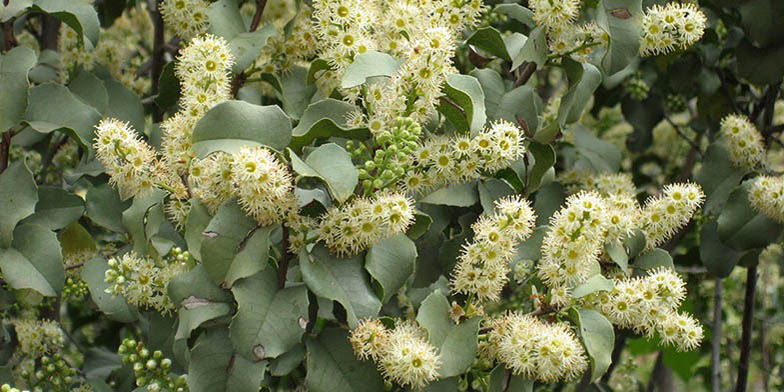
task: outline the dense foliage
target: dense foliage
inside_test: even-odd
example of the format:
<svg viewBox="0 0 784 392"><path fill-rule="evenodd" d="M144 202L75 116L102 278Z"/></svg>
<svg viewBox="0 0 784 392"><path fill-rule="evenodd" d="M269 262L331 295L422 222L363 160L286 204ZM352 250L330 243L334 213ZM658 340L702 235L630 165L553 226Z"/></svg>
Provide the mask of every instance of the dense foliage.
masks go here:
<svg viewBox="0 0 784 392"><path fill-rule="evenodd" d="M566 391L781 390L784 386L784 99L780 100L784 61L784 1L540 0L521 1L437 0L2 0L0 79L0 391L14 391Z"/></svg>

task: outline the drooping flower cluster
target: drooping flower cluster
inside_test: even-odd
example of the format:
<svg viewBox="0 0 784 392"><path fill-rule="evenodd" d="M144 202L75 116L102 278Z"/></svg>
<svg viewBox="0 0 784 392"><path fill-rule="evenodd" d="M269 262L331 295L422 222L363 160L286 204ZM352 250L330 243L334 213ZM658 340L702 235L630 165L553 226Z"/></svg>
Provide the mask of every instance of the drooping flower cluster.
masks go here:
<svg viewBox="0 0 784 392"><path fill-rule="evenodd" d="M740 168L747 169L753 169L763 161L765 150L763 143L762 137L754 125L743 115L732 114L723 118L721 122L720 135L730 153L730 157L734 165Z"/></svg>
<svg viewBox="0 0 784 392"><path fill-rule="evenodd" d="M669 3L663 6L654 5L646 10L642 23L642 34L640 44L640 55L645 56L665 54L675 50L683 50L692 45L702 37L707 21L706 17L694 3Z"/></svg>
<svg viewBox="0 0 784 392"><path fill-rule="evenodd" d="M210 4L204 0L163 0L159 4L161 14L165 23L170 30L180 37L187 40L204 33L209 25L209 20L207 14L207 6Z"/></svg>
<svg viewBox="0 0 784 392"><path fill-rule="evenodd" d="M672 184L665 186L662 194L647 200L641 214L642 222L641 228L645 234L648 248L652 248L662 244L688 223L693 215L705 199L705 196L698 184L688 183L682 184Z"/></svg>
<svg viewBox="0 0 784 392"><path fill-rule="evenodd" d="M492 216L483 216L472 225L474 236L473 242L465 245L452 273L451 286L453 292L465 294L475 298L480 302L495 300L499 299L501 291L508 280L509 264L517 249L517 245L531 235L536 217L527 200L516 197L509 197L496 200L496 214Z"/></svg>
<svg viewBox="0 0 784 392"><path fill-rule="evenodd" d="M189 267L185 262L176 258L165 258L158 263L149 257L142 257L131 251L117 258L110 259L108 263L109 267L105 273L105 281L111 284L105 292L115 295L122 295L130 303L136 306L153 309L162 313L168 313L174 310L176 306L168 295L167 285L175 276L188 271Z"/></svg>
<svg viewBox="0 0 784 392"><path fill-rule="evenodd" d="M509 313L489 320L490 331L487 335L487 341L481 344L481 352L486 358L499 361L514 374L547 383L562 381L570 382L581 376L588 366L588 360L581 344L568 324L561 322L546 324L533 316L517 313Z"/></svg>
<svg viewBox="0 0 784 392"><path fill-rule="evenodd" d="M62 348L65 342L65 337L62 330L57 322L49 320L15 319L10 321L14 327L19 345L18 349L25 354L35 358L41 357L46 354L50 354L55 352Z"/></svg>
<svg viewBox="0 0 784 392"><path fill-rule="evenodd" d="M587 61L590 54L598 45L605 45L608 39L607 35L595 22L579 24L575 23L580 12L581 0L532 0L528 3L533 13L532 17L536 23L547 31L548 37L548 44L551 51L558 55L571 55L579 61Z"/></svg>
<svg viewBox="0 0 784 392"><path fill-rule="evenodd" d="M413 201L401 194L384 192L372 198L360 197L338 208L332 208L323 216L318 229L319 239L324 241L330 251L339 255L346 256L354 255L384 239L406 231L414 220L414 210Z"/></svg>
<svg viewBox="0 0 784 392"><path fill-rule="evenodd" d="M169 358L165 358L160 350L156 350L152 352L146 348L144 343L131 339L126 338L121 343L118 349L118 354L122 356L123 363L131 365L133 369L137 387L145 387L150 391L161 391L184 392L189 390L185 375L174 378L171 372L172 362Z"/></svg>
<svg viewBox="0 0 784 392"><path fill-rule="evenodd" d="M400 322L390 331L379 320L364 320L352 331L349 339L356 355L361 359L372 359L377 365L382 374L387 381L392 382L415 389L421 389L438 378L438 368L441 362L441 358L436 348L428 342L428 333L413 322Z"/></svg>
<svg viewBox="0 0 784 392"><path fill-rule="evenodd" d="M686 295L685 283L673 270L660 268L643 277L615 280L615 285L611 292L601 292L593 297L594 307L601 312L614 324L620 327L631 329L650 338L658 331L664 344L674 346L680 351L692 350L698 347L703 337L703 329L695 319L687 313L678 313L678 309Z"/></svg>
<svg viewBox="0 0 784 392"><path fill-rule="evenodd" d="M231 156L231 178L234 184L240 205L245 212L254 218L263 226L284 221L286 217L296 206L293 192L294 188L291 176L287 168L273 155L268 148L257 146L252 148L244 147Z"/></svg>
<svg viewBox="0 0 784 392"><path fill-rule="evenodd" d="M489 128L472 137L464 136L447 137L443 136L433 137L427 140L414 154L414 170L409 171L407 175L403 180L403 185L410 193L424 193L430 190L438 188L444 185L466 182L479 178L483 172L493 173L508 166L525 154L522 131L515 125L506 121L501 120L491 124Z"/></svg>
<svg viewBox="0 0 784 392"><path fill-rule="evenodd" d="M332 77L333 82L321 82L322 86L335 86L342 78L344 71L357 56L374 50L387 53L403 61L401 66L391 78L371 84L367 89L355 88L345 92L351 102L362 96L367 111L366 122L377 120L388 123L400 116L411 116L416 122L422 122L435 111L434 107L441 92L441 86L448 74L454 73L452 63L458 33L464 28L475 24L485 7L480 0L393 1L321 0L313 3L313 14L316 34L321 45L321 58L329 62L331 70L320 78Z"/></svg>
<svg viewBox="0 0 784 392"><path fill-rule="evenodd" d="M604 243L605 233L609 225L606 202L595 192L581 192L570 197L566 200L566 204L550 218L550 227L543 241L542 248L542 256L538 266L538 275L546 285L553 289L569 290L584 282L598 270L598 256ZM559 298L566 298L566 295L559 295Z"/></svg>
<svg viewBox="0 0 784 392"><path fill-rule="evenodd" d="M784 223L784 177L779 176L775 177L769 176L759 176L752 181L748 194L748 198L751 205L757 210L761 212L768 217L780 223Z"/></svg>

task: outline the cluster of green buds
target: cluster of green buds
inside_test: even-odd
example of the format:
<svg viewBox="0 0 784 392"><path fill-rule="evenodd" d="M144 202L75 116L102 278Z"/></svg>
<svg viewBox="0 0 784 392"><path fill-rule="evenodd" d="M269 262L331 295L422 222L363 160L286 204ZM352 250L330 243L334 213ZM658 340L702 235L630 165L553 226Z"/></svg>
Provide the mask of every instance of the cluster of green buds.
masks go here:
<svg viewBox="0 0 784 392"><path fill-rule="evenodd" d="M626 91L630 98L636 101L642 101L648 98L650 87L642 78L638 76L634 76L627 80L625 87Z"/></svg>
<svg viewBox="0 0 784 392"><path fill-rule="evenodd" d="M470 390L475 391L490 391L490 374L493 369L493 362L487 358L481 357L474 358L474 360L469 371L460 377L458 381L458 391L463 392L468 391L470 385Z"/></svg>
<svg viewBox="0 0 784 392"><path fill-rule="evenodd" d="M189 270L196 265L196 262L188 250L183 250L179 247L173 247L169 252L166 257L167 257L170 265L175 263L187 266Z"/></svg>
<svg viewBox="0 0 784 392"><path fill-rule="evenodd" d="M420 125L409 118L397 118L392 129L380 131L375 138L378 147L371 153L363 143L347 142L347 148L351 153L353 159L365 162L359 169L359 175L365 195L370 195L373 191L381 189L398 181L409 169L411 158L418 147L418 142L422 132Z"/></svg>
<svg viewBox="0 0 784 392"><path fill-rule="evenodd" d="M24 159L26 164L33 174L37 174L41 170L42 164L42 157L40 153L34 150L28 150L23 147L16 145L12 145L9 150L9 160L12 162L22 159Z"/></svg>
<svg viewBox="0 0 784 392"><path fill-rule="evenodd" d="M170 391L183 392L188 390L187 381L184 375L174 378L171 373L172 362L169 358L165 358L162 352L158 350L151 352L146 348L143 342L138 342L132 339L125 338L118 349L118 353L122 356L123 363L129 364L132 366L138 387L146 387L149 392Z"/></svg>
<svg viewBox="0 0 784 392"><path fill-rule="evenodd" d="M84 299L88 291L88 284L78 277L67 277L65 284L63 288L62 293L63 297L75 300L79 300Z"/></svg>
<svg viewBox="0 0 784 392"><path fill-rule="evenodd" d="M677 94L669 94L666 99L665 104L667 111L673 113L679 113L685 111L687 108L688 102L684 96Z"/></svg>
<svg viewBox="0 0 784 392"><path fill-rule="evenodd" d="M21 376L28 381L28 385L33 386L33 391L44 391L69 392L77 371L68 365L59 353L55 353L50 356L42 356L40 359L40 367L32 374L27 370L21 371ZM18 391L20 390L9 387L8 391ZM6 392L5 385L1 391Z"/></svg>
<svg viewBox="0 0 784 392"><path fill-rule="evenodd" d="M2 384L4 385L0 386L0 392L21 392L23 391L19 389L11 386L12 385L6 384Z"/></svg>

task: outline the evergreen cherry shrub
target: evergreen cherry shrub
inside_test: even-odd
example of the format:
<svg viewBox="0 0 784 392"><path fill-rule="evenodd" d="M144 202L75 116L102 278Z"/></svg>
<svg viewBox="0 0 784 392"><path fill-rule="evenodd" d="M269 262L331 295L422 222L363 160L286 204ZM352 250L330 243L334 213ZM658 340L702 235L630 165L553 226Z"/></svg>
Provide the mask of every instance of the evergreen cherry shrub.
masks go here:
<svg viewBox="0 0 784 392"><path fill-rule="evenodd" d="M374 392L379 391L780 391L784 386L784 100L780 99L784 72L784 2L778 0L310 0L1 0L0 114L0 391Z"/></svg>

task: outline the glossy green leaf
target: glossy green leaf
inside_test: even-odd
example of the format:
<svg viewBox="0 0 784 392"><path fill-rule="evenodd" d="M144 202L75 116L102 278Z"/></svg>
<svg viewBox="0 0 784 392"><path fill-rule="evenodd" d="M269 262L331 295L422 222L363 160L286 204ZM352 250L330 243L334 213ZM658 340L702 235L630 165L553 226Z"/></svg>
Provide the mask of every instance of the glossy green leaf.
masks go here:
<svg viewBox="0 0 784 392"><path fill-rule="evenodd" d="M355 56L354 61L346 67L341 84L341 88L349 88L356 87L365 83L370 78L382 76L389 77L393 75L398 69L402 65L402 61L382 52L371 50Z"/></svg>
<svg viewBox="0 0 784 392"><path fill-rule="evenodd" d="M263 106L255 105L242 101L226 101L212 108L198 121L193 131L193 149L200 158L216 151L222 151L230 153L236 152L242 147L266 146L278 150L284 149L289 143L291 139L291 120L277 105Z"/></svg>
<svg viewBox="0 0 784 392"><path fill-rule="evenodd" d="M318 296L337 301L346 309L348 325L354 328L360 319L377 316L381 306L381 302L374 292L369 282L369 277L363 268L363 261L361 256L356 256L344 259L340 259L329 253L327 249L321 245L316 245L310 254L304 251L299 254L299 264L303 280L310 290Z"/></svg>
<svg viewBox="0 0 784 392"><path fill-rule="evenodd" d="M246 32L246 25L243 20L237 0L220 0L210 4L207 9L206 13L209 21L209 25L208 32L212 34L220 36L230 41L240 34Z"/></svg>
<svg viewBox="0 0 784 392"><path fill-rule="evenodd" d="M307 288L303 285L292 286L279 290L277 272L270 268L239 281L231 288L238 305L237 312L230 325L230 336L236 350L247 359L254 361L270 358L275 358L291 349L299 343L307 325L308 305Z"/></svg>
<svg viewBox="0 0 784 392"><path fill-rule="evenodd" d="M18 226L14 231L12 247L7 249L0 249L0 269L3 275L3 279L14 289L32 289L45 296L58 296L64 286L65 276L60 245L55 233L42 226L31 224Z"/></svg>
<svg viewBox="0 0 784 392"><path fill-rule="evenodd" d="M521 66L524 62L531 62L536 64L539 68L544 67L547 60L547 52L548 46L545 32L540 26L532 29L522 48L513 59L513 61L511 69L514 70Z"/></svg>
<svg viewBox="0 0 784 392"><path fill-rule="evenodd" d="M580 156L586 159L596 172L606 172L613 173L618 171L620 167L622 156L620 149L615 145L599 138L590 130L581 126L577 126L572 128L575 138L575 145Z"/></svg>
<svg viewBox="0 0 784 392"><path fill-rule="evenodd" d="M307 157L304 162L297 157L293 152L289 152L293 170L299 175L303 177L310 177L319 179L325 183L329 189L334 199L341 203L345 201L352 196L358 183L358 171L352 162L350 154L342 147L333 143L329 143L320 146L311 152Z"/></svg>
<svg viewBox="0 0 784 392"><path fill-rule="evenodd" d="M467 207L474 205L479 201L479 197L477 189L475 185L470 183L463 183L465 184L450 185L442 188L431 193L420 201L423 203L452 206Z"/></svg>
<svg viewBox="0 0 784 392"><path fill-rule="evenodd" d="M102 81L95 75L85 70L80 70L76 76L71 80L68 86L70 91L87 104L91 106L101 113L105 111L109 105L109 97Z"/></svg>
<svg viewBox="0 0 784 392"><path fill-rule="evenodd" d="M718 226L716 222L711 222L703 225L700 234L700 244L699 248L700 258L703 264L713 276L720 278L724 278L728 277L744 253L733 249L722 242L719 237L718 230Z"/></svg>
<svg viewBox="0 0 784 392"><path fill-rule="evenodd" d="M365 260L365 268L376 281L380 284L382 291L382 303L388 302L405 283L414 272L415 262L417 258L417 249L413 241L403 234L399 234L390 238L381 241L372 246L368 251Z"/></svg>
<svg viewBox="0 0 784 392"><path fill-rule="evenodd" d="M95 46L97 44L100 33L100 24L96 10L92 4L84 2L68 0L33 0L33 9L38 10L53 16L69 26L77 32L78 39L81 43L84 35Z"/></svg>
<svg viewBox="0 0 784 392"><path fill-rule="evenodd" d="M203 233L212 219L206 206L200 203L196 197L191 200L191 206L190 211L186 220L185 227L184 238L188 246L188 250L196 260L201 260L201 245L205 237Z"/></svg>
<svg viewBox="0 0 784 392"><path fill-rule="evenodd" d="M212 302L200 299L189 300L184 301L182 306L178 312L178 319L177 330L175 335L175 339L189 339L193 331L206 322L217 318L229 315L231 311L231 307L228 303Z"/></svg>
<svg viewBox="0 0 784 392"><path fill-rule="evenodd" d="M257 392L266 373L267 361L252 362L235 353L229 337L229 331L224 327L215 327L204 332L196 341L190 353L191 360L188 369L188 384L192 392Z"/></svg>
<svg viewBox="0 0 784 392"><path fill-rule="evenodd" d="M111 285L105 282L105 271L109 269L106 259L98 257L87 262L82 269L81 276L88 286L91 298L103 315L106 315L109 319L125 323L129 323L135 321L138 317L138 311L126 301L124 297L120 296L115 296L105 291Z"/></svg>
<svg viewBox="0 0 784 392"><path fill-rule="evenodd" d="M573 123L579 120L586 106L592 97L594 92L601 84L602 78L601 72L593 65L589 63L579 63L570 59L563 59L563 65L569 81L569 88L562 98L558 112L558 121L561 126Z"/></svg>
<svg viewBox="0 0 784 392"><path fill-rule="evenodd" d="M674 269L674 264L672 258L668 252L662 249L656 248L644 253L636 258L632 266L640 272L635 274L643 273L645 271L654 270L660 268Z"/></svg>
<svg viewBox="0 0 784 392"><path fill-rule="evenodd" d="M576 287L572 293L573 298L581 298L586 296L592 294L596 293L600 291L610 291L613 289L614 285L613 281L604 277L604 276L600 274L596 274L583 283Z"/></svg>
<svg viewBox="0 0 784 392"><path fill-rule="evenodd" d="M13 232L18 222L35 212L35 208L38 198L37 186L31 172L22 161L17 161L0 174L0 215L0 248L6 248L12 245Z"/></svg>
<svg viewBox="0 0 784 392"><path fill-rule="evenodd" d="M484 103L485 102L484 93L478 80L473 76L457 74L452 74L448 76L443 88L444 96L441 100L440 104L437 108L452 124L460 133L475 133L481 131L484 126L487 119Z"/></svg>
<svg viewBox="0 0 784 392"><path fill-rule="evenodd" d="M38 188L38 201L34 214L24 219L23 223L28 224L37 224L52 230L59 230L64 228L81 217L85 210L85 204L82 198L76 195L70 193L61 188L50 186L43 186Z"/></svg>
<svg viewBox="0 0 784 392"><path fill-rule="evenodd" d="M610 75L619 72L639 56L640 37L642 26L642 18L644 14L642 8L642 0L601 0L597 14L597 22L602 29L606 31L609 36L609 46L602 60L602 67L606 74Z"/></svg>
<svg viewBox="0 0 784 392"><path fill-rule="evenodd" d="M323 331L315 338L308 339L306 343L306 383L310 392L356 392L379 391L384 390L384 382L372 362L357 360L348 341L347 330L331 328Z"/></svg>
<svg viewBox="0 0 784 392"><path fill-rule="evenodd" d="M628 265L629 257L623 245L618 243L614 241L605 243L604 249L605 253L615 264L619 266L624 273L628 275Z"/></svg>
<svg viewBox="0 0 784 392"><path fill-rule="evenodd" d="M471 35L466 42L467 43L481 49L494 56L505 60L512 61L503 38L498 30L492 27L484 27L480 28Z"/></svg>
<svg viewBox="0 0 784 392"><path fill-rule="evenodd" d="M25 47L17 47L0 56L0 131L4 131L12 127L16 126L23 117L27 104L26 96L30 85L28 78L28 74L31 69L36 63L36 54L32 49Z"/></svg>
<svg viewBox="0 0 784 392"><path fill-rule="evenodd" d="M124 232L125 228L122 224L122 215L123 211L130 207L131 201L122 201L118 193L108 184L102 184L92 187L87 191L85 204L87 217L93 222L105 228L115 232Z"/></svg>
<svg viewBox="0 0 784 392"><path fill-rule="evenodd" d="M165 194L164 191L156 189L145 194L134 197L130 208L129 208L122 213L122 222L127 231L130 235L133 242L133 250L138 254L144 254L148 248L148 242L158 230L162 222L163 216L162 206Z"/></svg>
<svg viewBox="0 0 784 392"><path fill-rule="evenodd" d="M220 206L215 215L205 229L201 249L202 263L213 281L228 288L238 279L252 275L266 267L269 248L269 233L271 227L262 228L251 218L246 215L236 202L230 201Z"/></svg>
<svg viewBox="0 0 784 392"><path fill-rule="evenodd" d="M442 360L439 370L439 374L442 378L460 375L470 368L476 354L477 344L477 337L480 319L476 317L469 320L464 320L457 326L449 316L450 306L445 296L439 292L433 292L422 302L417 315L417 323L428 331L430 343L439 349Z"/></svg>
<svg viewBox="0 0 784 392"><path fill-rule="evenodd" d="M496 12L505 15L533 29L537 25L533 19L533 12L529 9L518 4L499 4L494 8L494 12Z"/></svg>
<svg viewBox="0 0 784 392"><path fill-rule="evenodd" d="M744 175L744 171L735 167L729 158L729 153L724 145L720 143L712 143L705 152L702 161L702 165L695 177L696 181L700 184L707 197L704 207L705 211L709 213L715 213L719 212L726 202L730 194L740 182Z"/></svg>
<svg viewBox="0 0 784 392"><path fill-rule="evenodd" d="M353 110L354 106L346 102L330 98L311 103L305 110L298 124L292 131L292 137L291 148L298 152L303 146L308 145L316 139L332 137L337 137L349 139L362 140L368 139L371 135L368 129L364 128L349 128L346 124L346 115Z"/></svg>
<svg viewBox="0 0 784 392"><path fill-rule="evenodd" d="M733 190L719 216L717 221L718 225L717 232L722 242L737 250L745 250L764 247L776 240L784 229L781 225L755 210L749 202L747 194L749 183L748 181Z"/></svg>
<svg viewBox="0 0 784 392"><path fill-rule="evenodd" d="M289 117L295 120L299 120L309 105L313 96L316 92L316 86L307 84L307 69L301 66L293 66L282 75L270 74L265 73L261 77L266 81L271 83L274 88L278 98L282 103L282 107Z"/></svg>
<svg viewBox="0 0 784 392"><path fill-rule="evenodd" d="M103 83L108 95L108 106L106 110L102 112L104 116L118 119L127 122L139 133L143 133L145 129L145 117L144 108L139 97L132 91L116 80L105 80Z"/></svg>
<svg viewBox="0 0 784 392"><path fill-rule="evenodd" d="M232 301L232 296L227 290L223 290L214 282L210 278L202 264L198 264L189 271L175 276L169 283L167 287L168 294L174 304L178 306L188 299L193 300L217 303L221 302L228 303Z"/></svg>
<svg viewBox="0 0 784 392"><path fill-rule="evenodd" d="M605 373L612 361L611 357L615 342L615 336L612 324L602 315L597 311L590 309L580 309L576 311L578 320L580 335L586 348L591 361L591 373L590 380L595 381Z"/></svg>
<svg viewBox="0 0 784 392"><path fill-rule="evenodd" d="M266 45L269 38L273 37L278 32L274 24L268 24L252 32L243 32L236 35L230 40L229 45L235 60L234 64L232 68L234 73L238 73L242 72L249 67L252 63L258 59L262 50Z"/></svg>

